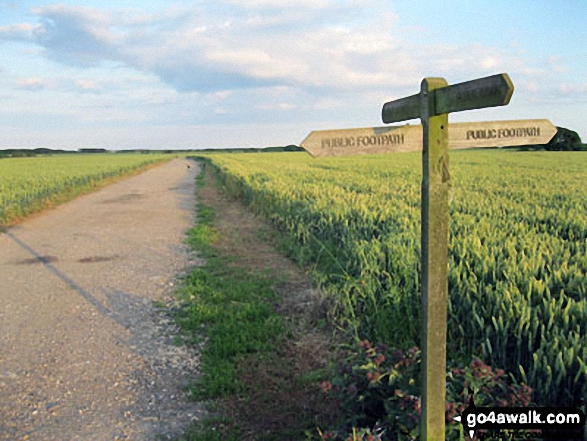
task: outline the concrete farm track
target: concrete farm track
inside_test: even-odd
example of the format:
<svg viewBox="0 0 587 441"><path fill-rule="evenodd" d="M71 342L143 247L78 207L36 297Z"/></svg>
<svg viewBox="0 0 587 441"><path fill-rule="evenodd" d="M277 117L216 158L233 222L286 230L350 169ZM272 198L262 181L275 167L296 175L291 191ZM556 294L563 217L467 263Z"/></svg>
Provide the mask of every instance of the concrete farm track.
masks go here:
<svg viewBox="0 0 587 441"><path fill-rule="evenodd" d="M201 414L198 405L188 401L183 386L198 374L198 355L171 343L173 324L153 306L153 301L170 295L175 277L190 264L188 251L182 243L184 234L194 220L194 179L198 165L186 160L177 159L26 220L0 236L0 440L151 440L175 434Z"/></svg>

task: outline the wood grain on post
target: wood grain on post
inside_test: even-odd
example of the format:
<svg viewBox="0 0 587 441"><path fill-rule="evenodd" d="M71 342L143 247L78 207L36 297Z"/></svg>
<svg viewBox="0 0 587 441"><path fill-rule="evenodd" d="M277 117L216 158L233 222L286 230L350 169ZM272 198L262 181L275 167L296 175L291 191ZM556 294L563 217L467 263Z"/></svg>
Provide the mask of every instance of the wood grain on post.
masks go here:
<svg viewBox="0 0 587 441"><path fill-rule="evenodd" d="M422 334L422 408L420 430L422 440L445 440L446 354L447 298L448 284L447 279L448 215L448 203L450 183L448 152L448 114L430 115L435 107L435 91L448 85L443 78L425 78L421 85L421 117L423 129L423 168L421 210L422 233L421 238L422 267L421 284L423 329Z"/></svg>

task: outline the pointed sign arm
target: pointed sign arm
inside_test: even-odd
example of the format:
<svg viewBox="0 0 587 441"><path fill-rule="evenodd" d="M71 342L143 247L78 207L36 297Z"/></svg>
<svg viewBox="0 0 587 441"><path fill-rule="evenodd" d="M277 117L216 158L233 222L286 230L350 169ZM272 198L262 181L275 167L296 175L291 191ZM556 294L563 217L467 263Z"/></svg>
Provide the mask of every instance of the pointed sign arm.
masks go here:
<svg viewBox="0 0 587 441"><path fill-rule="evenodd" d="M434 116L442 114L488 107L503 106L508 104L514 91L513 83L507 74L504 73L452 85L434 90L434 99L429 115ZM384 123L392 123L421 117L420 94L416 94L408 97L385 103L382 110L382 119Z"/></svg>
<svg viewBox="0 0 587 441"><path fill-rule="evenodd" d="M420 118L421 114L421 101L420 94L416 94L411 96L392 101L384 104L382 111L382 119L384 123L390 123L413 119Z"/></svg>
<svg viewBox="0 0 587 441"><path fill-rule="evenodd" d="M461 83L435 90L435 115L482 108L488 107L503 106L508 104L514 91L513 83L507 74L504 73Z"/></svg>

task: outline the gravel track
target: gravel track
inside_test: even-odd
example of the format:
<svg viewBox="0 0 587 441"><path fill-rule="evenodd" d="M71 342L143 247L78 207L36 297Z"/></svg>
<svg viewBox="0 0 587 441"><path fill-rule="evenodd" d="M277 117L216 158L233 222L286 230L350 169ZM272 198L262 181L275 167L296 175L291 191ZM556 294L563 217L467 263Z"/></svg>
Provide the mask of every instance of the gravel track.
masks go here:
<svg viewBox="0 0 587 441"><path fill-rule="evenodd" d="M198 375L198 354L172 344L175 329L172 323L152 302L170 295L177 276L196 262L182 243L186 231L194 222L194 179L199 167L189 160L177 159L77 199L25 221L0 236L0 437L6 440L147 440L164 439L177 433L191 421L199 419L203 411L198 403L188 402L184 386Z"/></svg>

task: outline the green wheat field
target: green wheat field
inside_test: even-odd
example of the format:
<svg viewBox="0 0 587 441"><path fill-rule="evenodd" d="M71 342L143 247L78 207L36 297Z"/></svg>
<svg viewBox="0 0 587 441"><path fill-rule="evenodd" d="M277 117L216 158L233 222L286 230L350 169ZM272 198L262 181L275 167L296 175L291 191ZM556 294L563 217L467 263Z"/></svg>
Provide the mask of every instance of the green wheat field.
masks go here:
<svg viewBox="0 0 587 441"><path fill-rule="evenodd" d="M450 156L453 184L450 208L448 337L448 363L466 360L475 354L492 366L502 367L535 389L535 401L544 405L578 405L587 392L587 154L580 152L521 152L496 150L452 152ZM405 348L420 342L420 203L421 153L405 153L357 157L314 159L304 153L265 154L205 155L205 160L218 170L225 189L274 223L287 239L293 256L308 268L332 300L330 316L341 329L352 330L357 337Z"/></svg>
<svg viewBox="0 0 587 441"><path fill-rule="evenodd" d="M0 225L5 224L42 209L51 204L62 202L99 185L110 179L119 177L151 164L171 158L161 155L119 154L73 154L27 158L5 158L0 160Z"/></svg>

